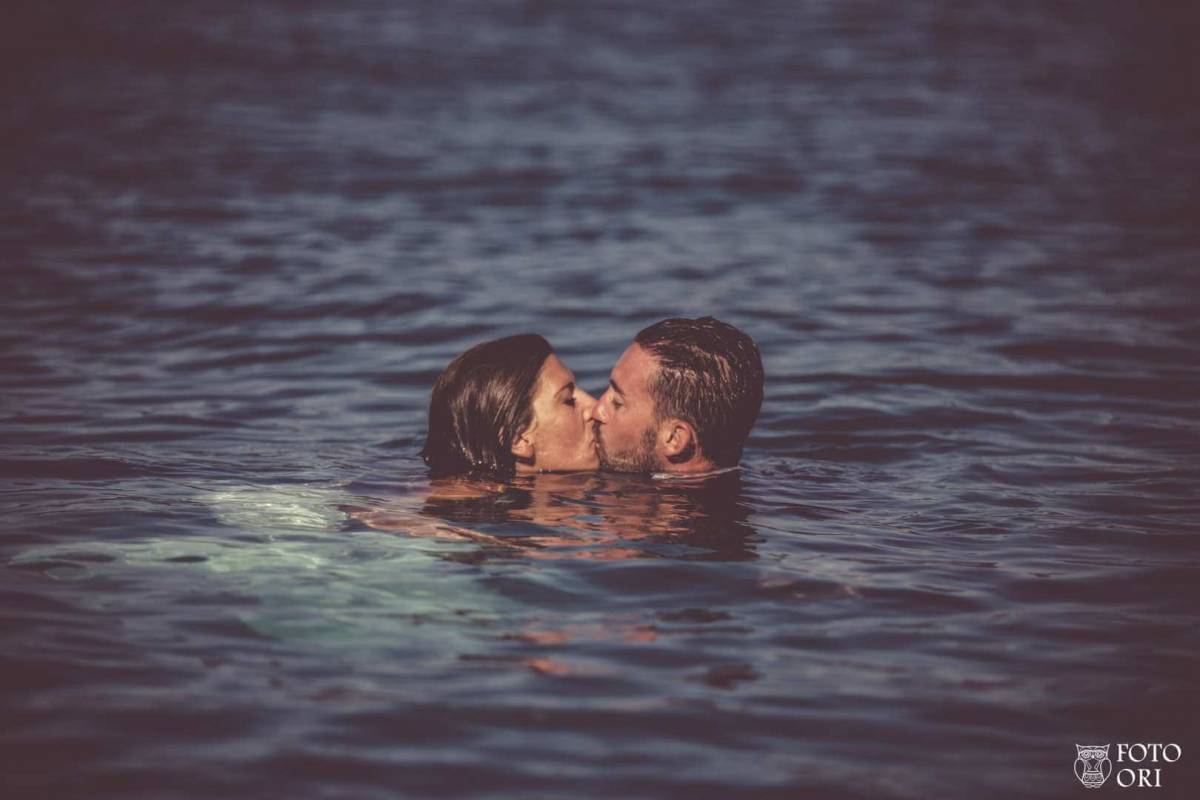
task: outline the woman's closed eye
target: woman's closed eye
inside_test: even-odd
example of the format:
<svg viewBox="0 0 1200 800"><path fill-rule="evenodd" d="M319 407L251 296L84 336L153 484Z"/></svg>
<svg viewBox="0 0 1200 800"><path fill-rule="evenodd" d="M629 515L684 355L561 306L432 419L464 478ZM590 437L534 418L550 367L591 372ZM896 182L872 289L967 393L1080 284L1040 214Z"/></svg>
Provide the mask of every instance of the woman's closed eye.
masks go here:
<svg viewBox="0 0 1200 800"><path fill-rule="evenodd" d="M578 390L574 382L570 382L565 385L559 390L558 394L563 404L569 407L573 407L577 404L576 395Z"/></svg>

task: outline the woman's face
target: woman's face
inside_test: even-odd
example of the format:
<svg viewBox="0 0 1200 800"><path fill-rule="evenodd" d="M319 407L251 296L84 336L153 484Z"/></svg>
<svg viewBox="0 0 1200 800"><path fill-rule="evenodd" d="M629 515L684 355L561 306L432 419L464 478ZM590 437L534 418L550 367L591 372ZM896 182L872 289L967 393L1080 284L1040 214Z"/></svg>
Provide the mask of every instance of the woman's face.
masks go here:
<svg viewBox="0 0 1200 800"><path fill-rule="evenodd" d="M551 354L545 360L535 387L532 401L533 421L523 437L532 449L533 471L580 471L597 469L599 463L595 445L592 421L592 411L595 405L595 398L576 386L574 376L555 355ZM523 465L518 463L518 471L530 471Z"/></svg>

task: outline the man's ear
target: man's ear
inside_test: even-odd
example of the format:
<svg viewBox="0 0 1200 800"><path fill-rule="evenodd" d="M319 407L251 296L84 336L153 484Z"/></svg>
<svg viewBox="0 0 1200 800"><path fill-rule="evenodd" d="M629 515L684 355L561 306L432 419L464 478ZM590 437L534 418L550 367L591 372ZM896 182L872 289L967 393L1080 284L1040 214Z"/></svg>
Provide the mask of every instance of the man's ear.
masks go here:
<svg viewBox="0 0 1200 800"><path fill-rule="evenodd" d="M690 423L679 419L668 419L660 432L663 453L666 459L673 464L680 464L689 462L696 453L697 445L695 430Z"/></svg>

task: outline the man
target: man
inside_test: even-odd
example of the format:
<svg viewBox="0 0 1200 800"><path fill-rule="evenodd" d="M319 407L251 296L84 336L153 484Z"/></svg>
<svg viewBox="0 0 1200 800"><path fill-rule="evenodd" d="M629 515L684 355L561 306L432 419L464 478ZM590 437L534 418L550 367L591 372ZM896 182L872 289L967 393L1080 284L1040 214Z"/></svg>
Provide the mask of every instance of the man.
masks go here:
<svg viewBox="0 0 1200 800"><path fill-rule="evenodd" d="M737 466L743 445L760 410L763 394L763 371L761 357L752 339L732 326L710 317L695 319L666 319L640 331L613 368L609 385L592 411L601 470L698 474Z"/></svg>

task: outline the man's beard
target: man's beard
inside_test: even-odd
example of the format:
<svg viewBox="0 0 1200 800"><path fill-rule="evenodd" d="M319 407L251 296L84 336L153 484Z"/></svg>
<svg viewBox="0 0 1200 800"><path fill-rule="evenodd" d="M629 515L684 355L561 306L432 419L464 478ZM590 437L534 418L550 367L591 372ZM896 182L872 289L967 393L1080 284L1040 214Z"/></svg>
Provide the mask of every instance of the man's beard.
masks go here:
<svg viewBox="0 0 1200 800"><path fill-rule="evenodd" d="M634 472L645 473L657 471L661 467L655 454L656 434L653 426L647 426L638 445L626 451L611 452L606 449L602 435L602 426L597 423L595 427L595 441L601 470L624 472Z"/></svg>

